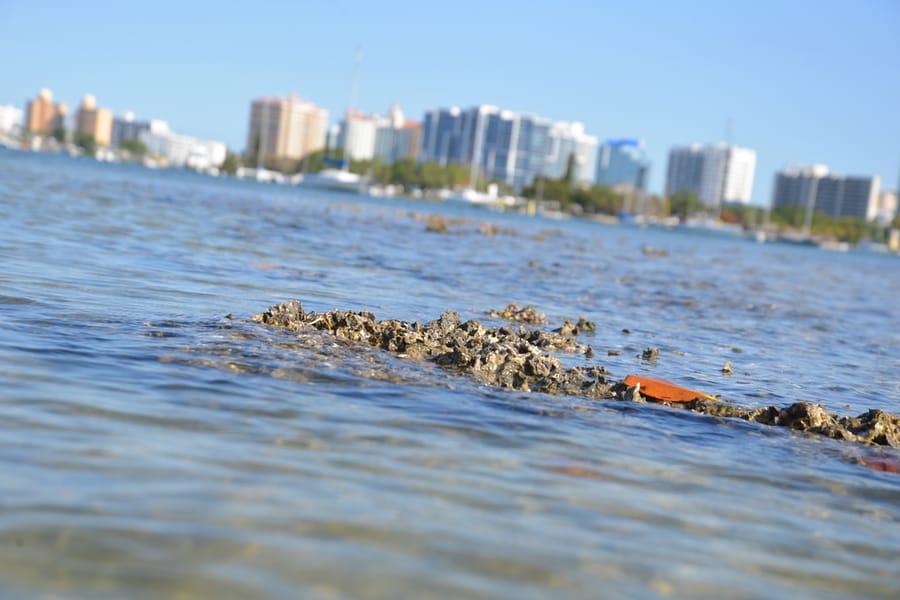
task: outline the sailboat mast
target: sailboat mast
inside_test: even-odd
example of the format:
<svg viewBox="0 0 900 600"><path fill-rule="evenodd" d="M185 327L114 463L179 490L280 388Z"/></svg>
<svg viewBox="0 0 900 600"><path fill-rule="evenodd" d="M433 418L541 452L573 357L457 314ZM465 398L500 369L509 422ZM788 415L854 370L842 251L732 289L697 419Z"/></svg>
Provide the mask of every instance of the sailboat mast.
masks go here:
<svg viewBox="0 0 900 600"><path fill-rule="evenodd" d="M343 170L349 171L350 155L349 148L351 120L355 111L355 107L358 99L359 79L362 55L360 47L356 47L355 60L350 102L345 119L344 144Z"/></svg>
<svg viewBox="0 0 900 600"><path fill-rule="evenodd" d="M809 189L806 207L802 232L805 237L809 237L811 234L811 228L818 185L818 177L813 177Z"/></svg>

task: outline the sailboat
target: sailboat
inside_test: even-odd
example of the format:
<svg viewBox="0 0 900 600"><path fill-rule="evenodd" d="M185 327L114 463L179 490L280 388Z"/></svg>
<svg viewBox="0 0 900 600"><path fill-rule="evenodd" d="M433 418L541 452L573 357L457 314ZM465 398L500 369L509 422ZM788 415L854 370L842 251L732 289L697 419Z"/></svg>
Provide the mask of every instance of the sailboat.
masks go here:
<svg viewBox="0 0 900 600"><path fill-rule="evenodd" d="M303 186L342 191L361 192L365 191L368 184L368 179L357 174L345 169L329 168L318 172L304 175L299 184Z"/></svg>
<svg viewBox="0 0 900 600"><path fill-rule="evenodd" d="M495 184L489 184L487 193L476 190L473 186L452 191L445 196L445 201L452 202L463 202L473 204L493 204L499 202L498 193L498 186Z"/></svg>
<svg viewBox="0 0 900 600"><path fill-rule="evenodd" d="M369 179L358 174L349 171L349 140L350 122L353 117L357 94L361 55L358 48L356 54L351 102L346 113L344 131L344 157L340 160L326 158L325 163L332 166L316 173L304 174L299 184L308 187L362 193L368 188Z"/></svg>
<svg viewBox="0 0 900 600"><path fill-rule="evenodd" d="M477 173L477 155L473 153L470 170L470 179L468 187L452 190L444 197L445 201L454 202L463 202L473 204L493 204L499 202L498 193L498 185L494 183L488 184L486 192L482 192L476 189Z"/></svg>

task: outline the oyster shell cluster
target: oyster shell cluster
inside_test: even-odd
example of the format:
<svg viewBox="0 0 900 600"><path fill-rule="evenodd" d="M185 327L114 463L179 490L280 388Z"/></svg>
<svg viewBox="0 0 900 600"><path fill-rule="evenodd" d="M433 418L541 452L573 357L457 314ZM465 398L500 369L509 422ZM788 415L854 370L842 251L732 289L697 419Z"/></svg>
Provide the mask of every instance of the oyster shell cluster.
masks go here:
<svg viewBox="0 0 900 600"><path fill-rule="evenodd" d="M592 357L591 347L579 343L576 336L583 330L593 330L594 323L580 322L575 327L568 323L554 331L527 329L522 325L490 328L475 320L462 321L458 312L447 310L439 318L424 324L394 320L377 320L373 313L335 310L322 313L304 311L299 301L290 301L272 307L252 319L263 324L294 330L313 328L341 338L389 351L401 357L430 361L446 369L470 376L482 384L523 391L573 395L594 399L651 401L620 381L610 380L608 371L601 365L565 367L556 353L579 353ZM748 408L705 398L683 403L656 402L716 417L736 418L766 425L783 427L864 444L900 447L900 417L878 410L870 410L855 417L833 415L820 405L800 402L781 408L775 406ZM511 305L502 311L491 311L489 315L513 321L540 324L547 320L533 309Z"/></svg>

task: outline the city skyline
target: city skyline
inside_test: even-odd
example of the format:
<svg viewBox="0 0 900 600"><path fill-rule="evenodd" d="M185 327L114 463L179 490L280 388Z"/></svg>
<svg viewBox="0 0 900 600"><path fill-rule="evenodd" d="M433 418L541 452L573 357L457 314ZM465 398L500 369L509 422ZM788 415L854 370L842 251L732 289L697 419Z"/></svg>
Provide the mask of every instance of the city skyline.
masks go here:
<svg viewBox="0 0 900 600"><path fill-rule="evenodd" d="M84 93L92 93L117 115L131 109L141 121L157 117L197 137L224 140L232 151L244 152L249 104L258 96L285 96L292 92L329 110L332 125L340 119L350 102L355 47L363 51L357 110L383 114L395 100L409 118L419 120L434 107L491 104L552 119L584 122L586 132L601 140L624 137L644 139L651 164L648 191L662 193L669 150L675 146L726 141L756 150L758 158L752 203L769 204L775 173L790 164L826 163L839 174L881 176L884 187L896 188L900 157L900 84L898 80L900 8L896 3L873 1L850 7L834 2L721 6L703 1L676 7L649 3L636 8L582 6L577 3L551 7L526 3L515 13L495 5L454 4L454 9L399 3L376 8L350 3L331 9L322 5L271 5L258 14L231 15L231 6L175 6L162 2L160 11L87 2L76 7L50 2L52 20L32 20L27 6L0 2L0 52L12 57L0 93L0 102L22 106L44 86L53 89L55 99L75 107ZM107 25L97 40L80 34L89 18Z"/></svg>

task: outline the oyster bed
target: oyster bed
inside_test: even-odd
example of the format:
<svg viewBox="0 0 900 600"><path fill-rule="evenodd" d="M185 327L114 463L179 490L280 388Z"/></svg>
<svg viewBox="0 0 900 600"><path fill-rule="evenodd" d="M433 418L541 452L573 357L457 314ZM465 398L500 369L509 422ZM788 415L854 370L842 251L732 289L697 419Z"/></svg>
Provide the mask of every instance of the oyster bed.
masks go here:
<svg viewBox="0 0 900 600"><path fill-rule="evenodd" d="M660 401L641 394L640 385L630 386L621 381L611 379L608 371L601 365L566 367L554 353L582 353L587 359L595 356L592 348L577 341L578 332L593 328L593 323L580 319L575 326L568 322L555 331L527 329L523 326L488 328L476 320L462 321L457 311L447 310L439 318L425 324L393 320L377 320L374 313L349 311L306 312L299 301L287 301L251 318L255 322L291 330L313 328L341 338L389 351L400 357L431 362L443 368L469 376L483 384L522 391L580 396L592 399L640 402L648 401L716 417L736 418L771 426L778 426L864 444L900 447L900 417L873 408L855 417L833 415L821 405L799 402L783 407L772 406L750 408L701 397L684 403ZM491 311L489 315L515 321L540 324L546 320L532 309L510 305L502 311Z"/></svg>

